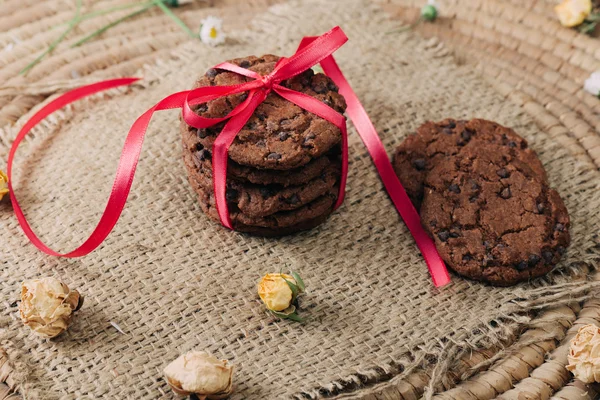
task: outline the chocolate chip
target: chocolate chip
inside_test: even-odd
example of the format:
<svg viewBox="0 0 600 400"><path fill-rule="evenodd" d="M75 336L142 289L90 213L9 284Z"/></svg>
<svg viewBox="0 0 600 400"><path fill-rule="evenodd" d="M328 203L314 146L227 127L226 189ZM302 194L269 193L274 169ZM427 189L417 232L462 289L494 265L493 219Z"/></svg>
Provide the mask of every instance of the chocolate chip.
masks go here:
<svg viewBox="0 0 600 400"><path fill-rule="evenodd" d="M512 141L509 141L508 143L508 147L513 148L517 147L517 146L516 142Z"/></svg>
<svg viewBox="0 0 600 400"><path fill-rule="evenodd" d="M508 171L504 168L497 170L496 173L500 178L508 178L510 175Z"/></svg>
<svg viewBox="0 0 600 400"><path fill-rule="evenodd" d="M479 184L475 182L473 182L471 186L471 189L474 190L480 190L481 188Z"/></svg>
<svg viewBox="0 0 600 400"><path fill-rule="evenodd" d="M566 251L566 249L564 247L560 246L556 248L558 249L557 250L560 255L563 255Z"/></svg>
<svg viewBox="0 0 600 400"><path fill-rule="evenodd" d="M233 202L238 198L239 192L236 190L231 188L227 188L226 191L226 198L227 202Z"/></svg>
<svg viewBox="0 0 600 400"><path fill-rule="evenodd" d="M313 144L311 143L316 136L312 133L309 133L304 139L302 145L303 148L312 148L313 146Z"/></svg>
<svg viewBox="0 0 600 400"><path fill-rule="evenodd" d="M296 193L289 198L284 199L287 203L292 205L297 204L300 202L300 199Z"/></svg>
<svg viewBox="0 0 600 400"><path fill-rule="evenodd" d="M216 69L212 68L206 72L206 76L209 78L215 78L218 73L218 71Z"/></svg>
<svg viewBox="0 0 600 400"><path fill-rule="evenodd" d="M197 153L200 160L210 160L211 158L211 152L206 149L202 149Z"/></svg>
<svg viewBox="0 0 600 400"><path fill-rule="evenodd" d="M449 128L445 128L441 131L444 133L449 135L453 134L453 130Z"/></svg>
<svg viewBox="0 0 600 400"><path fill-rule="evenodd" d="M548 250L544 250L542 253L542 256L546 262L550 263L552 260L554 256L552 252Z"/></svg>
<svg viewBox="0 0 600 400"><path fill-rule="evenodd" d="M263 198L268 198L274 196L275 192L273 189L266 187L260 187L259 191Z"/></svg>
<svg viewBox="0 0 600 400"><path fill-rule="evenodd" d="M542 203L538 203L536 206L539 213L542 214L545 208L544 204Z"/></svg>
<svg viewBox="0 0 600 400"><path fill-rule="evenodd" d="M287 140L290 136L289 132L280 132L278 136L280 141L284 141Z"/></svg>
<svg viewBox="0 0 600 400"><path fill-rule="evenodd" d="M208 135L208 133L206 129L198 129L197 134L198 137L201 138L206 138Z"/></svg>
<svg viewBox="0 0 600 400"><path fill-rule="evenodd" d="M476 202L479 198L479 195L474 195L476 196L473 196L469 198L469 202L472 203Z"/></svg>
<svg viewBox="0 0 600 400"><path fill-rule="evenodd" d="M208 111L208 107L207 103L201 103L196 107L196 111L203 113Z"/></svg>
<svg viewBox="0 0 600 400"><path fill-rule="evenodd" d="M449 184L448 190L452 192L458 194L462 192L457 184L451 184L450 186Z"/></svg>
<svg viewBox="0 0 600 400"><path fill-rule="evenodd" d="M282 125L283 127L283 125L287 125L291 124L292 121L288 119L283 119L285 120L282 120L279 122L281 126Z"/></svg>
<svg viewBox="0 0 600 400"><path fill-rule="evenodd" d="M504 199L509 199L511 196L511 192L510 187L506 187L501 191L500 196L501 197Z"/></svg>
<svg viewBox="0 0 600 400"><path fill-rule="evenodd" d="M452 122L449 122L446 126L452 129L456 127L456 123L454 121L450 121Z"/></svg>
<svg viewBox="0 0 600 400"><path fill-rule="evenodd" d="M555 231L558 231L563 232L565 230L565 226L561 223L557 223L554 228Z"/></svg>
<svg viewBox="0 0 600 400"><path fill-rule="evenodd" d="M249 68L251 64L250 63L248 60L243 60L242 62L241 60L240 67L245 68Z"/></svg>
<svg viewBox="0 0 600 400"><path fill-rule="evenodd" d="M413 164L416 169L420 171L424 170L426 165L426 161L424 159L420 158L418 159L413 160Z"/></svg>
<svg viewBox="0 0 600 400"><path fill-rule="evenodd" d="M323 94L327 92L327 86L323 84L320 84L313 86L313 90L318 94Z"/></svg>
<svg viewBox="0 0 600 400"><path fill-rule="evenodd" d="M271 153L267 155L267 157L268 160L280 160L282 157L282 155L278 153L274 152Z"/></svg>
<svg viewBox="0 0 600 400"><path fill-rule="evenodd" d="M443 230L437 234L438 238L443 242L445 242L449 239L450 235L450 234L447 230Z"/></svg>
<svg viewBox="0 0 600 400"><path fill-rule="evenodd" d="M204 149L204 147L201 143L197 143L195 146L196 151L200 151Z"/></svg>
<svg viewBox="0 0 600 400"><path fill-rule="evenodd" d="M263 113L259 113L258 115L257 113L257 116L260 121L264 121L266 119L267 115Z"/></svg>
<svg viewBox="0 0 600 400"><path fill-rule="evenodd" d="M461 235L457 232L451 232L450 235L450 237L455 238L461 237L459 236Z"/></svg>
<svg viewBox="0 0 600 400"><path fill-rule="evenodd" d="M486 249L491 249L493 247L491 243L488 241L484 241L483 244Z"/></svg>
<svg viewBox="0 0 600 400"><path fill-rule="evenodd" d="M248 97L248 93L246 92L245 92L241 94L239 98L241 102L245 101Z"/></svg>
<svg viewBox="0 0 600 400"><path fill-rule="evenodd" d="M464 261L464 262L473 260L473 258L470 254L466 254L462 257L462 261Z"/></svg>
<svg viewBox="0 0 600 400"><path fill-rule="evenodd" d="M263 139L256 141L256 146L261 148L265 148L266 146L266 141Z"/></svg>
<svg viewBox="0 0 600 400"><path fill-rule="evenodd" d="M533 266L537 264L540 260L541 259L539 255L535 254L531 254L528 259L528 264L531 266Z"/></svg>
<svg viewBox="0 0 600 400"><path fill-rule="evenodd" d="M469 130L465 130L461 133L461 137L464 141L468 142L471 138L471 132Z"/></svg>
<svg viewBox="0 0 600 400"><path fill-rule="evenodd" d="M525 261L521 261L516 265L516 269L520 271L527 269L528 265L529 264Z"/></svg>
<svg viewBox="0 0 600 400"><path fill-rule="evenodd" d="M327 85L327 86L329 90L334 92L338 92L339 88L338 90L337 84L336 86L333 82L329 82Z"/></svg>

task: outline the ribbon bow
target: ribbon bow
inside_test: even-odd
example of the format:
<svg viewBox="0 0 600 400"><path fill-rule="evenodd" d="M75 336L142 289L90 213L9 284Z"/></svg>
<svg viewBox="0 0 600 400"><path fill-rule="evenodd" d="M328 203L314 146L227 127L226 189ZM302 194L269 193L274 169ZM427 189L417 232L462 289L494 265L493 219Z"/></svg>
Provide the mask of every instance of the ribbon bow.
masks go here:
<svg viewBox="0 0 600 400"><path fill-rule="evenodd" d="M348 151L346 121L342 115L317 99L302 93L284 87L280 83L305 71L318 63L338 87L347 104L347 113L368 150L389 195L413 236L425 259L435 286L441 286L449 283L449 276L445 266L438 254L434 244L421 227L419 217L394 171L384 147L370 119L333 58L332 54L348 40L341 28L336 27L319 37L305 37L294 55L288 58L281 58L275 66L272 72L265 76L230 63L221 63L213 68L232 72L253 79L239 85L202 87L169 95L139 117L132 126L126 139L109 199L100 221L88 239L75 250L64 254L56 252L44 244L31 229L20 207L11 184L14 155L20 143L30 130L48 115L70 103L95 93L135 82L139 78L126 78L107 80L75 89L58 97L39 110L20 130L10 150L7 170L11 200L18 220L26 235L35 246L49 255L68 257L79 257L89 253L99 246L108 235L118 220L125 205L132 183L147 128L154 112L181 107L183 118L187 124L199 129L211 127L221 122L227 121L214 142L212 156L215 202L222 225L232 229L226 198L226 182L228 150L236 136L271 91L304 109L330 122L340 129L342 136L342 168L339 193L335 208L343 203L348 169ZM204 118L193 112L192 107L222 97L247 91L247 98L223 118Z"/></svg>

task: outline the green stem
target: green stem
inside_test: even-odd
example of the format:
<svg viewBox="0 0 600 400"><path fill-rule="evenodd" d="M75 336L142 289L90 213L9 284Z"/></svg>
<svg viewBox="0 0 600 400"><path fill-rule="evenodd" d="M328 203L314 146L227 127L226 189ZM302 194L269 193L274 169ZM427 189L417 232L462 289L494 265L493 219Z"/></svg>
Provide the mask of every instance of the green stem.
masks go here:
<svg viewBox="0 0 600 400"><path fill-rule="evenodd" d="M419 17L416 21L411 24L407 26L402 27L396 30L386 32L386 34L400 33L403 32L414 29L417 25L423 21L423 17Z"/></svg>
<svg viewBox="0 0 600 400"><path fill-rule="evenodd" d="M196 36L182 20L178 17L164 4L164 0L154 0L154 3L168 16L176 23L192 38L196 38Z"/></svg>
<svg viewBox="0 0 600 400"><path fill-rule="evenodd" d="M68 27L56 40L51 43L47 49L34 60L30 63L22 70L21 69L20 74L24 74L30 70L34 66L38 63L48 54L54 50L57 46L75 27L79 22L79 17L81 9L82 0L77 0L76 13L72 20L69 23Z"/></svg>
<svg viewBox="0 0 600 400"><path fill-rule="evenodd" d="M128 9L153 3L153 0L149 0L151 1L146 1L138 3L127 4L123 5L95 11L82 15L79 20L82 21L98 16L105 15L117 11ZM69 22L63 23L54 26L50 29L54 29L61 26L69 24L67 23Z"/></svg>
<svg viewBox="0 0 600 400"><path fill-rule="evenodd" d="M75 43L70 47L76 47L101 34L105 32L111 28L126 20L144 12L155 5L153 1L148 3L140 9L126 15L110 23L86 36Z"/></svg>

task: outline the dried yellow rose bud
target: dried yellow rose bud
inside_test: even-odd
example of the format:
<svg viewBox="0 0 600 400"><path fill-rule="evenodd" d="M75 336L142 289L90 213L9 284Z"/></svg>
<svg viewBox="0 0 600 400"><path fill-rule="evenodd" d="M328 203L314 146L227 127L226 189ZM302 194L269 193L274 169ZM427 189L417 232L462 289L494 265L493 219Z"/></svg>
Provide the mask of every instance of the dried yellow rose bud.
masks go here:
<svg viewBox="0 0 600 400"><path fill-rule="evenodd" d="M595 325L591 324L581 327L575 337L571 340L570 349L568 356L569 363L566 368L573 373L575 377L585 383L600 382L600 328Z"/></svg>
<svg viewBox="0 0 600 400"><path fill-rule="evenodd" d="M78 310L81 306L83 302L83 297L75 290L70 290L67 285L54 278L46 277L48 278L37 279L26 281L22 283L20 310L22 322L39 335L48 338L56 337L67 329L71 321L73 312Z"/></svg>
<svg viewBox="0 0 600 400"><path fill-rule="evenodd" d="M561 24L566 27L573 27L582 24L584 21L590 14L592 10L592 4L591 0L566 0L555 7L555 12L557 15Z"/></svg>
<svg viewBox="0 0 600 400"><path fill-rule="evenodd" d="M258 293L261 299L269 310L274 314L281 318L291 319L297 321L302 321L296 313L296 299L299 294L304 292L305 287L303 281L297 273L291 271L291 275L279 273L277 274L270 273L265 275L258 284Z"/></svg>
<svg viewBox="0 0 600 400"><path fill-rule="evenodd" d="M261 299L269 310L276 311L282 311L288 308L292 303L293 293L286 280L295 284L297 283L292 276L280 273L276 274L271 273L264 276L259 283L258 288L258 293Z"/></svg>
<svg viewBox="0 0 600 400"><path fill-rule="evenodd" d="M0 199L1 201L3 197L9 193L8 184L8 178L6 174L2 171L0 171Z"/></svg>
<svg viewBox="0 0 600 400"><path fill-rule="evenodd" d="M185 397L191 394L197 395L200 399L221 399L230 395L232 391L232 384L233 366L227 365L227 360L220 360L203 351L193 351L182 355L168 365L164 370L164 372L167 382L174 392Z"/></svg>

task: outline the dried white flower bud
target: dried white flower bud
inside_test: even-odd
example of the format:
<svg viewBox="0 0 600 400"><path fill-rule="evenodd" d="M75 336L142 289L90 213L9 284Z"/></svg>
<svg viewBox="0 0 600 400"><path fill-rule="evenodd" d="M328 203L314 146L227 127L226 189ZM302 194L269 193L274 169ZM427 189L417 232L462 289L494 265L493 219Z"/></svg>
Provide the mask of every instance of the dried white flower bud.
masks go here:
<svg viewBox="0 0 600 400"><path fill-rule="evenodd" d="M233 366L227 365L227 360L219 360L205 352L199 351L193 351L182 355L172 362L165 368L164 372L167 382L174 392L180 395L187 396L191 394L195 394L201 399L221 399L230 395L232 391L232 382Z"/></svg>
<svg viewBox="0 0 600 400"><path fill-rule="evenodd" d="M595 325L592 324L581 327L577 334L571 341L570 350L568 356L569 364L566 366L567 370L571 371L575 377L585 383L600 382L600 328Z"/></svg>
<svg viewBox="0 0 600 400"><path fill-rule="evenodd" d="M71 321L73 312L78 310L81 306L83 302L83 297L75 290L70 290L67 285L54 278L49 278L36 279L22 282L20 312L23 323L39 335L48 338L56 337L67 329Z"/></svg>

